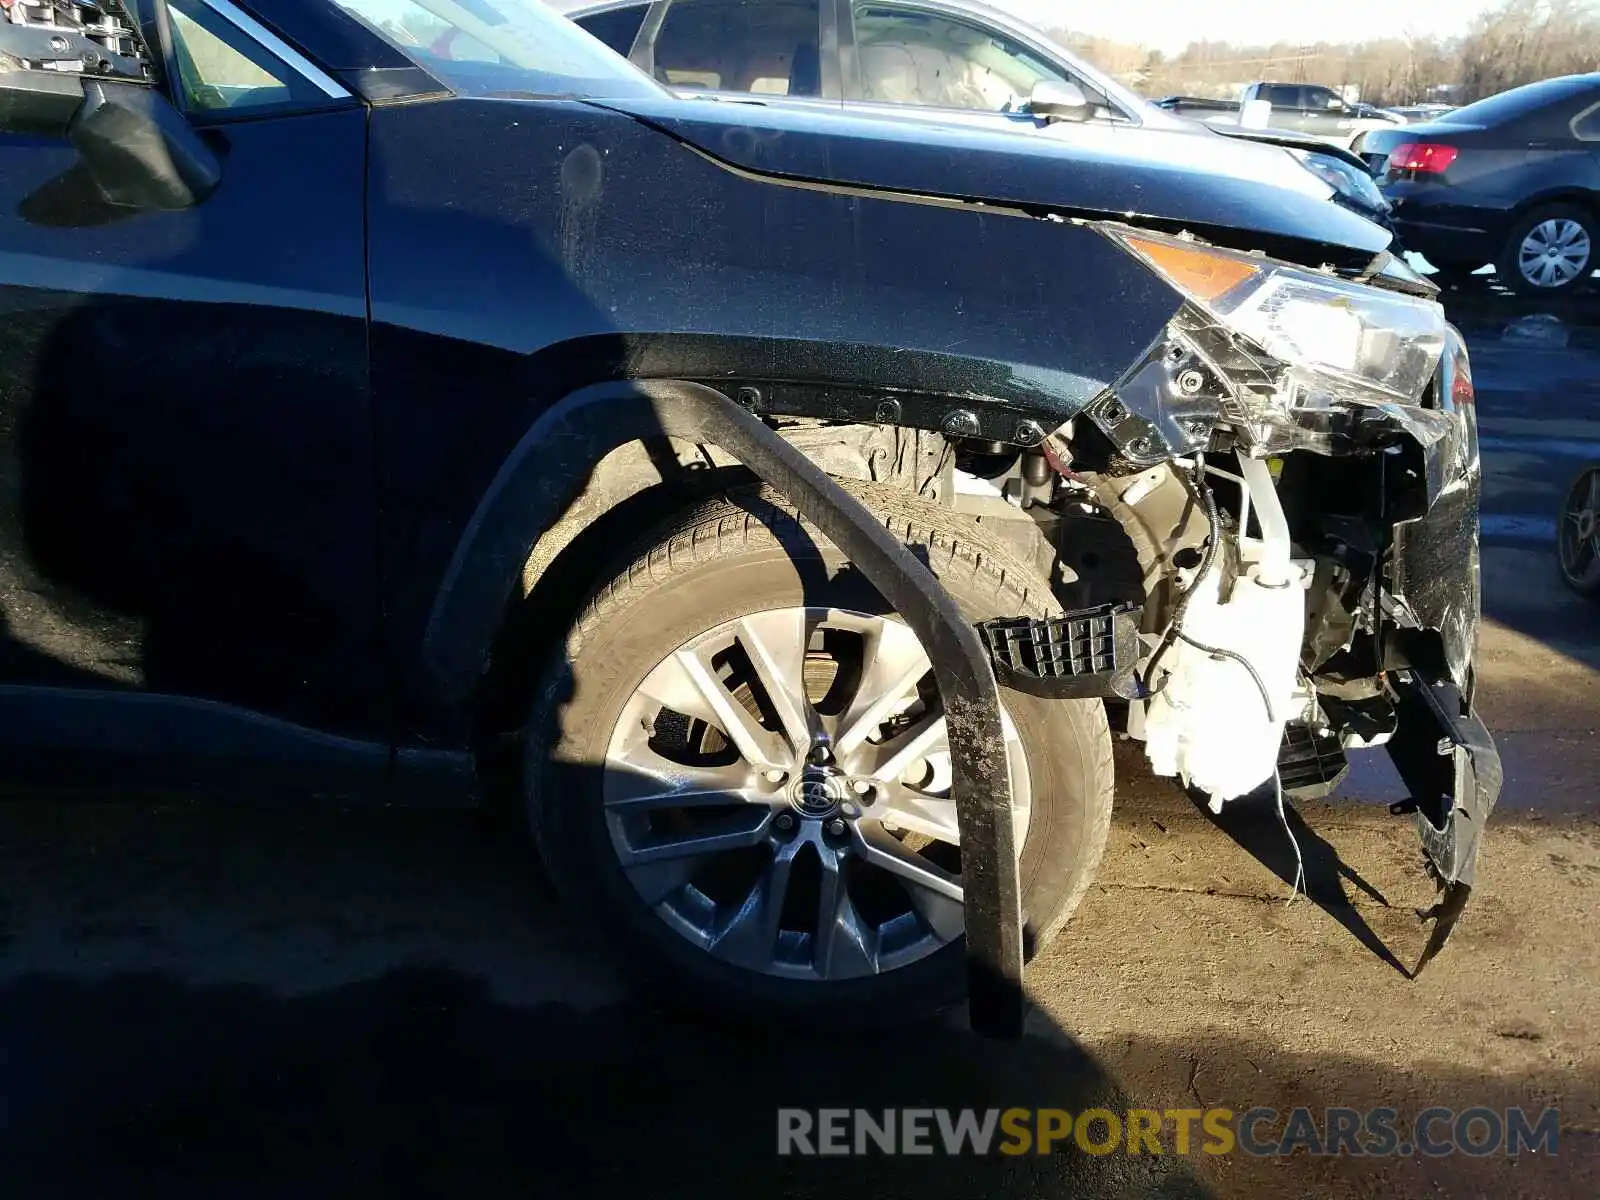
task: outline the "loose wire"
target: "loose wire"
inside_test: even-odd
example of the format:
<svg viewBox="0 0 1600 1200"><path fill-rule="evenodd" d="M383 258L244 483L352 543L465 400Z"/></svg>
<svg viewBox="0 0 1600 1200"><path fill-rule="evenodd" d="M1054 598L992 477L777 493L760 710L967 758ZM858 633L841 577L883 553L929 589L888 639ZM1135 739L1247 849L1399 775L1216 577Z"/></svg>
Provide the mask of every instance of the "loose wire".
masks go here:
<svg viewBox="0 0 1600 1200"><path fill-rule="evenodd" d="M1151 658L1140 687L1146 699L1153 697L1165 687L1165 680L1152 690L1150 682L1157 679L1157 669L1161 661L1181 633L1181 625L1193 597L1215 562L1219 544L1220 520L1215 501L1205 481L1205 453L1197 453L1195 457L1195 470L1192 491L1205 513L1208 521L1208 532L1201 562L1190 584L1179 596L1166 632Z"/></svg>
<svg viewBox="0 0 1600 1200"><path fill-rule="evenodd" d="M1292 887L1291 895L1286 903L1285 907L1291 905L1304 889L1305 877L1303 856L1298 841L1288 823L1285 810L1284 795L1281 779L1281 772L1275 767L1273 776L1277 814L1293 849L1297 865L1296 875Z"/></svg>

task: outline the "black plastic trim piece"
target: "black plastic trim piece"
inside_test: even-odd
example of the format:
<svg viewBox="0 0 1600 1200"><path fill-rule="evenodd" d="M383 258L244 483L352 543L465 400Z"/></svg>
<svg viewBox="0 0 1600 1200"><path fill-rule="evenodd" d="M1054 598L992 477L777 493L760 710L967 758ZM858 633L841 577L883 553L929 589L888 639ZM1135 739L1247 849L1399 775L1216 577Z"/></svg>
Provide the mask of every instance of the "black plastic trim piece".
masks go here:
<svg viewBox="0 0 1600 1200"><path fill-rule="evenodd" d="M995 675L1002 687L1049 699L1133 697L1137 691L1134 677L1139 651L1139 631L1142 608L1131 603L1109 604L1048 619L1008 618L985 621L977 627L986 644Z"/></svg>

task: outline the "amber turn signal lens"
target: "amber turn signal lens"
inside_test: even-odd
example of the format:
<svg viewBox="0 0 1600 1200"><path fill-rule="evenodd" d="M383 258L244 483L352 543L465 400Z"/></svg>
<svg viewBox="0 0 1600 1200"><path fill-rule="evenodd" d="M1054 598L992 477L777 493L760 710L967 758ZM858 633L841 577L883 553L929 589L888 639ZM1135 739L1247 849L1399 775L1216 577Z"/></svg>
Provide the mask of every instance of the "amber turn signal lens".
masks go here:
<svg viewBox="0 0 1600 1200"><path fill-rule="evenodd" d="M1159 272L1181 290L1203 302L1216 300L1261 273L1260 269L1229 255L1218 253L1204 247L1180 245L1167 241L1147 240L1136 235L1125 235L1124 240L1129 247L1150 261Z"/></svg>

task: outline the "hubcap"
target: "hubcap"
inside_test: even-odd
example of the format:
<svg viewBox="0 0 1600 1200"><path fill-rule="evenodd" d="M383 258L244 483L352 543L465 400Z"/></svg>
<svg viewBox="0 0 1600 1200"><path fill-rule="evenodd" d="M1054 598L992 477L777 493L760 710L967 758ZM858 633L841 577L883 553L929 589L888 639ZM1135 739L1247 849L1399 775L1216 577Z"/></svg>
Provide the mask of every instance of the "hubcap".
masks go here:
<svg viewBox="0 0 1600 1200"><path fill-rule="evenodd" d="M1525 280L1537 287L1552 288L1570 283L1589 269L1592 246L1590 235L1579 222L1563 218L1554 218L1538 224L1525 236L1519 252L1519 268Z"/></svg>
<svg viewBox="0 0 1600 1200"><path fill-rule="evenodd" d="M722 624L692 639L654 667L627 702L609 741L603 784L605 812L612 847L633 888L671 929L717 957L763 974L796 979L840 979L889 971L923 957L960 936L963 929L959 844L945 718L927 657L912 631L896 619L834 609L792 608L755 613ZM1030 796L1027 763L1013 722L1004 716L1005 746L1012 775L1018 845L1026 834Z"/></svg>
<svg viewBox="0 0 1600 1200"><path fill-rule="evenodd" d="M1600 468L1591 468L1580 477L1569 494L1558 533L1558 552L1562 571L1570 582L1581 587L1591 584L1600 564L1600 504Z"/></svg>

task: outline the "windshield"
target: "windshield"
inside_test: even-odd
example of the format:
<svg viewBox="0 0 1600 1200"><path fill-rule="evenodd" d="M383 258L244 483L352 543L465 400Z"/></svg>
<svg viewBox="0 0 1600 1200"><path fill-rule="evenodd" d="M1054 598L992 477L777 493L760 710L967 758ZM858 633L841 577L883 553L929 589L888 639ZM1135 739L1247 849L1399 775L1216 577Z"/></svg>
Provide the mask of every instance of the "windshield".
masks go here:
<svg viewBox="0 0 1600 1200"><path fill-rule="evenodd" d="M614 98L661 95L661 89L644 73L538 0L333 0L339 7L352 14L453 90L467 95L528 94L593 98Z"/></svg>

